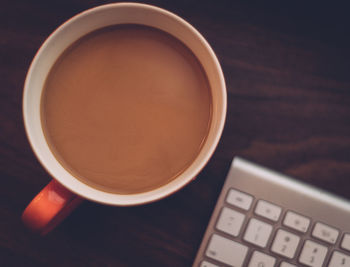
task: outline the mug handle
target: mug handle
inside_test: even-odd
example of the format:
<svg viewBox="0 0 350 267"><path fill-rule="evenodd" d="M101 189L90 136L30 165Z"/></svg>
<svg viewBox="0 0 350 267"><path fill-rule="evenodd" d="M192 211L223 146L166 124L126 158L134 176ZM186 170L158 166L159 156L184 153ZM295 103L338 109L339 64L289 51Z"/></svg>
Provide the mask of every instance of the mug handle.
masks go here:
<svg viewBox="0 0 350 267"><path fill-rule="evenodd" d="M42 235L45 235L53 229L62 221L77 207L82 203L83 199L70 191L53 179L49 184L44 187L34 198L29 204L24 211L22 215L22 220L25 225L32 230Z"/></svg>

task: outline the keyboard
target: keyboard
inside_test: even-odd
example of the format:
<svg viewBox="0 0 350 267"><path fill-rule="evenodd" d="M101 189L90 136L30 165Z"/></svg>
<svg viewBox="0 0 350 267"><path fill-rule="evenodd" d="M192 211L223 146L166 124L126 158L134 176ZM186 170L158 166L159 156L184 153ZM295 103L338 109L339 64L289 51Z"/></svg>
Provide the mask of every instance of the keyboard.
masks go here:
<svg viewBox="0 0 350 267"><path fill-rule="evenodd" d="M233 161L202 241L193 265L197 267L240 266L257 267L293 267L297 266L320 267L350 267L350 202L346 200L278 173L249 162L241 158L236 157Z"/></svg>

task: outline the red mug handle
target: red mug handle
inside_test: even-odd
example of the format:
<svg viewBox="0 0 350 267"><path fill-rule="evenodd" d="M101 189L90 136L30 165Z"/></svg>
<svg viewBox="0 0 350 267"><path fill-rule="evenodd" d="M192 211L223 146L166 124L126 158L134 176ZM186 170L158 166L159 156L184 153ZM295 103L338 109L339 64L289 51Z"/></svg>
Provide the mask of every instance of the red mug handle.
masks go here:
<svg viewBox="0 0 350 267"><path fill-rule="evenodd" d="M26 208L22 215L22 220L26 226L36 232L40 233L41 235L45 235L57 226L64 219L78 206L82 203L83 199L70 191L53 179L49 184L44 187L34 198Z"/></svg>

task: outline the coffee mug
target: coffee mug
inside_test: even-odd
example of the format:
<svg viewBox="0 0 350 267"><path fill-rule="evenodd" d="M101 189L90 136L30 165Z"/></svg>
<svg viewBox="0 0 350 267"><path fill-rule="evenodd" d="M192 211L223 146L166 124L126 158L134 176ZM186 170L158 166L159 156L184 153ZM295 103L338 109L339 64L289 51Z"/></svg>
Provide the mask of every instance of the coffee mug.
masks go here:
<svg viewBox="0 0 350 267"><path fill-rule="evenodd" d="M106 205L125 206L140 205L161 199L179 190L195 178L211 157L218 143L223 130L225 120L227 99L224 77L218 60L208 43L196 29L183 19L163 9L149 5L133 3L117 3L96 7L83 12L75 16L56 29L40 47L31 64L25 81L23 99L23 112L25 129L31 146L40 163L54 179L33 199L23 213L22 220L31 229L42 234L49 232L85 199ZM92 31L109 26L123 24L137 24L159 29L175 37L191 50L202 66L208 79L212 101L212 109L211 120L207 136L201 149L194 161L174 179L158 188L145 192L130 194L120 194L103 191L90 186L82 182L62 166L50 149L44 135L43 127L40 115L41 99L45 82L50 70L59 56L74 42Z"/></svg>

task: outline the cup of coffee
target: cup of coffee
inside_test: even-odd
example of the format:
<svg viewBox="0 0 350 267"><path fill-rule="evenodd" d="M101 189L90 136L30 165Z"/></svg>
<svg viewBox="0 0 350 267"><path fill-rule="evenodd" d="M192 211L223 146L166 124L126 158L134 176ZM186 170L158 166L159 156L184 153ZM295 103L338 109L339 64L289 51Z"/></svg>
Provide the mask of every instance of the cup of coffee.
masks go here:
<svg viewBox="0 0 350 267"><path fill-rule="evenodd" d="M23 104L24 124L29 141L37 158L53 179L31 202L22 215L23 222L35 231L45 234L52 229L85 199L108 205L124 206L144 204L161 199L177 191L195 178L213 154L223 130L226 113L226 89L221 67L211 47L195 28L179 17L163 9L148 5L132 3L119 3L100 6L81 13L70 19L53 32L40 48L33 60L27 75L24 87Z"/></svg>

